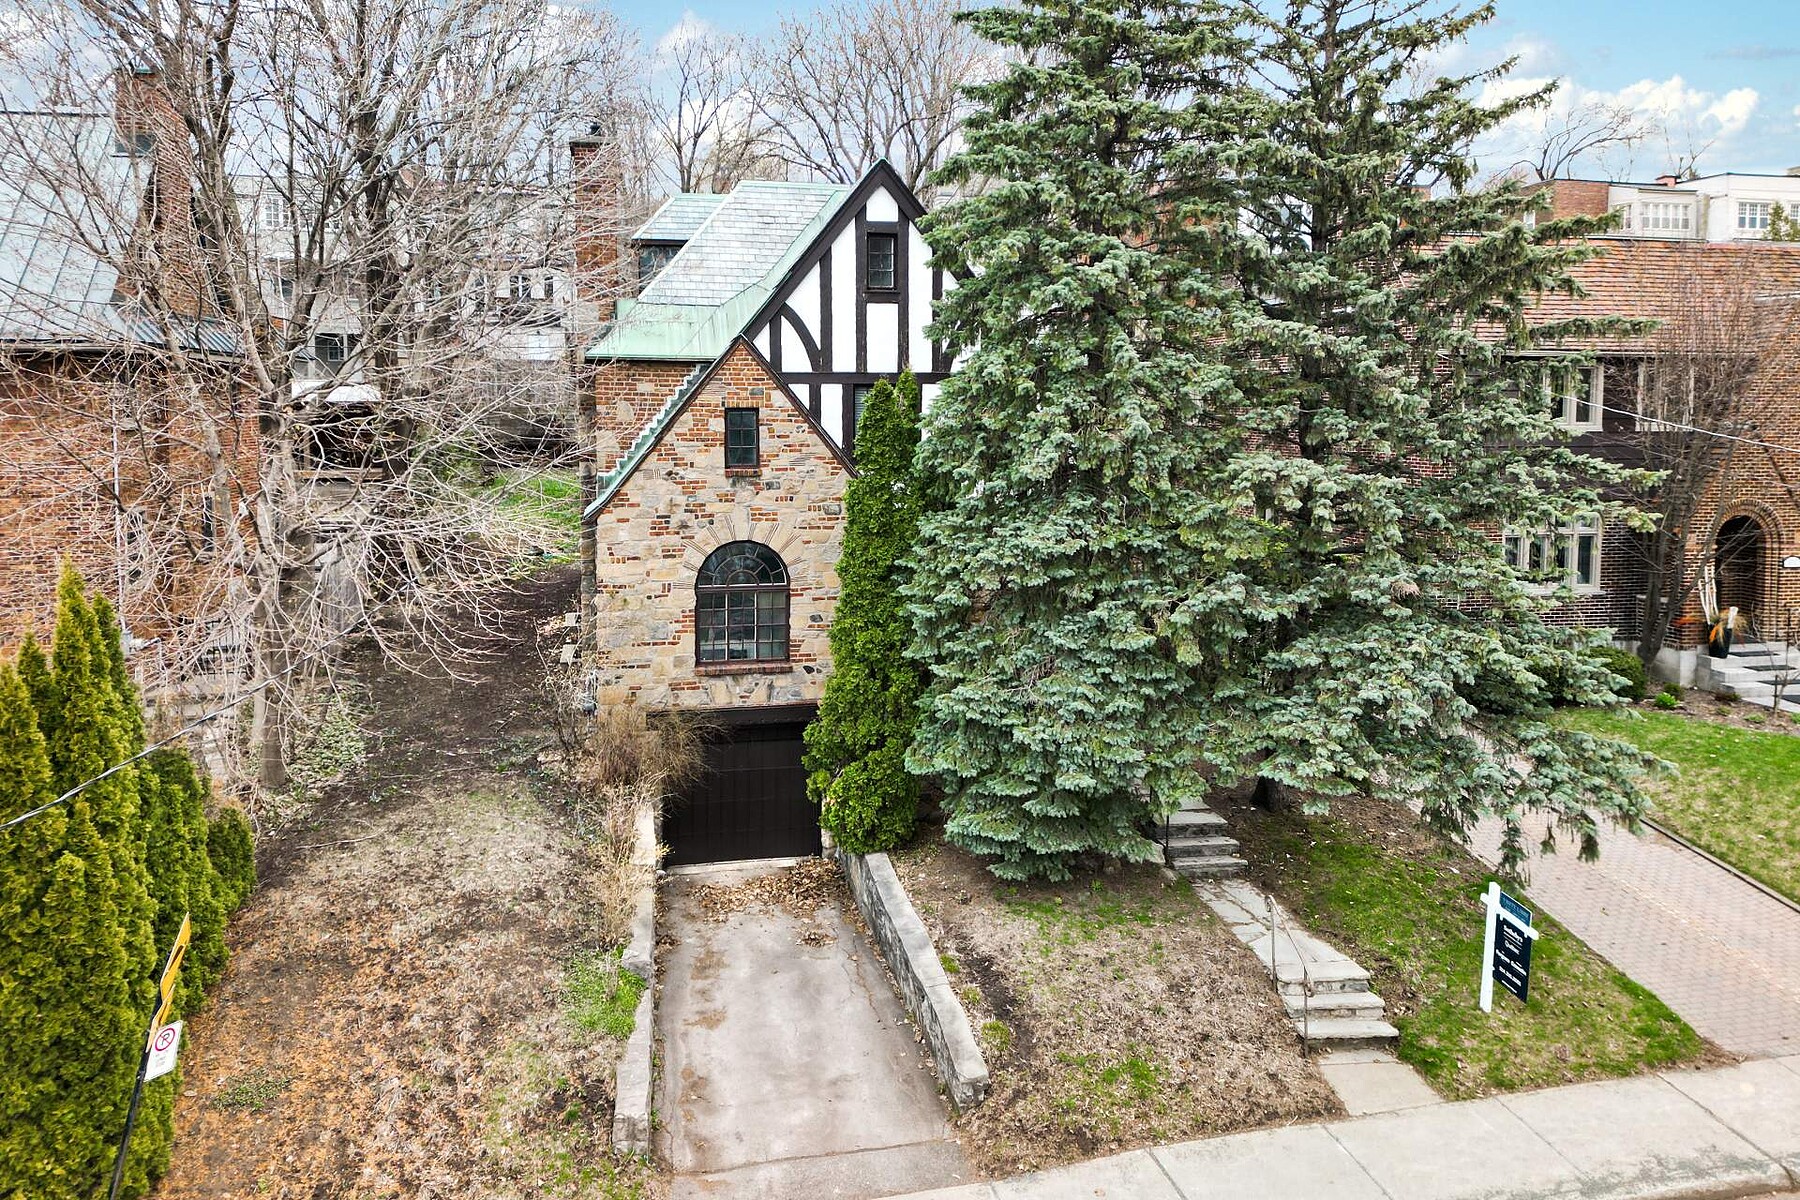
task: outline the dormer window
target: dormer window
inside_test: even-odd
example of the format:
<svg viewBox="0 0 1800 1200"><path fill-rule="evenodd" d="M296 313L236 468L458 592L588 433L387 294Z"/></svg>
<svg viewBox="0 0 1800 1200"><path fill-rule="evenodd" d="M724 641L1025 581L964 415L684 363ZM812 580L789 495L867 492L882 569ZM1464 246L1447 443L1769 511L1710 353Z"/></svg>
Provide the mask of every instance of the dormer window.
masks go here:
<svg viewBox="0 0 1800 1200"><path fill-rule="evenodd" d="M681 249L681 243L639 243L636 252L637 277L640 290L648 285L673 259Z"/></svg>
<svg viewBox="0 0 1800 1200"><path fill-rule="evenodd" d="M866 235L865 258L865 287L871 291L894 291L897 287L897 234L884 232L871 232Z"/></svg>

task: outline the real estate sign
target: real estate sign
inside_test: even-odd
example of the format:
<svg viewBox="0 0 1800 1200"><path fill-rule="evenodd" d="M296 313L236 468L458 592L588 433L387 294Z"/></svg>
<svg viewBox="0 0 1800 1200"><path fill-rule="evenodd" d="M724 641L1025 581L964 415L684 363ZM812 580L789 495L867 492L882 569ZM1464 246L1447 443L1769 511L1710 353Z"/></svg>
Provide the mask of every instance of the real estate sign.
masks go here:
<svg viewBox="0 0 1800 1200"><path fill-rule="evenodd" d="M1498 883L1490 882L1484 895L1485 929L1482 975L1480 982L1480 1007L1485 1012L1492 1012L1493 984L1497 979L1506 990L1524 1002L1528 997L1532 947L1539 934L1532 924L1532 913L1516 900L1501 891Z"/></svg>

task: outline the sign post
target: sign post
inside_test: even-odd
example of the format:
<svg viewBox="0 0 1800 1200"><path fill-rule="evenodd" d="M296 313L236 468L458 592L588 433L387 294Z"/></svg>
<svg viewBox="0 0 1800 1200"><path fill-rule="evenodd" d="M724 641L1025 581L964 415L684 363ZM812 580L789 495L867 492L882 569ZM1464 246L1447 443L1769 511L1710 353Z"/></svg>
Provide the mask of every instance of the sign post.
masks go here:
<svg viewBox="0 0 1800 1200"><path fill-rule="evenodd" d="M180 1021L166 1027L165 1022L172 1009L180 968L191 937L189 915L185 915L159 979L157 1006L142 1053L109 1188L109 1200L116 1200L122 1184L130 1140L135 1124L145 1083L172 1070L180 1040Z"/></svg>
<svg viewBox="0 0 1800 1200"><path fill-rule="evenodd" d="M1526 1001L1528 994L1532 945L1540 934L1532 925L1532 913L1516 900L1502 892L1497 882L1490 882L1484 896L1485 923L1484 946L1479 998L1482 1012L1492 1012L1494 981L1498 981L1521 1001Z"/></svg>

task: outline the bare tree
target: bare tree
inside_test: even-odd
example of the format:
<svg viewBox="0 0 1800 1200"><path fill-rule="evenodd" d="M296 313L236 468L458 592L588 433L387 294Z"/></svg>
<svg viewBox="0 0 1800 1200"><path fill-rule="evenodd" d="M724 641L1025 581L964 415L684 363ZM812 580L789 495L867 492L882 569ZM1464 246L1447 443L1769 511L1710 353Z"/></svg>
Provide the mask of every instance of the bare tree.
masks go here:
<svg viewBox="0 0 1800 1200"><path fill-rule="evenodd" d="M1547 105L1543 123L1515 164L1536 183L1564 177L1580 162L1591 157L1610 158L1622 155L1628 160L1611 174L1628 174L1630 156L1646 141L1663 133L1660 121L1627 105L1592 97L1563 108Z"/></svg>
<svg viewBox="0 0 1800 1200"><path fill-rule="evenodd" d="M869 5L844 3L810 14L786 18L761 50L761 73L767 80L761 107L773 156L807 174L829 180L854 181L881 159L887 159L916 193L929 193L928 175L947 155L967 107L960 89L983 75L990 52L956 16L959 6L952 0L877 0Z"/></svg>
<svg viewBox="0 0 1800 1200"><path fill-rule="evenodd" d="M143 423L152 459L187 462L208 481L217 595L155 616L167 629L155 666L171 683L207 674L256 699L254 734L264 778L276 782L306 679L330 668L336 650L354 638L373 637L390 656L422 650L446 661L463 651L446 616L454 609L477 614L544 537L495 471L511 446L514 415L550 394L570 398L568 358L588 333L567 303L576 233L566 146L572 120L608 119L640 86L618 23L537 0L327 0L305 5L259 5L227 0L32 0L33 29L66 52L47 60L136 64L153 75L170 121L145 128L157 155L179 140L175 176L191 194L179 206L93 176L82 158L27 139L28 121L4 125L8 161L94 219L61 222L45 235L72 239L129 287L138 328L219 331L229 352L201 337L121 338L111 370L141 382L145 361L183 388L151 388L171 410ZM166 534L136 537L125 549L134 580L203 576L170 551L191 523L177 513ZM181 224L202 251L205 279L196 287L174 277L173 237L143 228L146 215ZM72 80L67 71L49 82L94 113L112 110L110 75ZM602 139L587 176L616 179L623 167L615 140ZM135 482L111 494L121 511L162 512ZM46 400L36 411L40 432L66 428L73 414ZM154 606L166 592L144 585L126 607Z"/></svg>
<svg viewBox="0 0 1800 1200"><path fill-rule="evenodd" d="M645 125L651 149L675 190L726 192L743 178L768 177L776 165L766 158L762 118L762 82L751 43L741 35L724 33L690 21L673 30L655 56Z"/></svg>
<svg viewBox="0 0 1800 1200"><path fill-rule="evenodd" d="M1744 455L1755 452L1759 403L1756 388L1773 315L1758 299L1757 281L1746 272L1710 273L1695 255L1673 305L1654 335L1640 371L1637 430L1633 438L1638 465L1661 474L1660 482L1640 506L1654 519L1654 527L1635 544L1645 592L1641 616L1639 654L1648 665L1667 642L1673 623L1687 607L1701 581L1700 567L1716 554L1723 506L1719 500L1731 483Z"/></svg>

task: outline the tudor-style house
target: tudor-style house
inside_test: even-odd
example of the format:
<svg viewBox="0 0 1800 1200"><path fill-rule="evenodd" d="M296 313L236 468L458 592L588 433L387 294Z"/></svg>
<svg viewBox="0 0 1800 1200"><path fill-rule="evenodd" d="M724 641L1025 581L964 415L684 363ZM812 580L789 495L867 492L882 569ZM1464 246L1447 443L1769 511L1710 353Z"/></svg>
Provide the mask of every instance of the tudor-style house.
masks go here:
<svg viewBox="0 0 1800 1200"><path fill-rule="evenodd" d="M816 709L830 665L827 633L840 589L836 573L858 414L875 382L910 368L929 403L949 365L927 335L934 302L952 282L934 267L915 225L922 206L884 162L856 184L746 181L726 195L684 194L669 199L630 239L641 291L618 304L612 320L586 355L592 369L596 486L584 519L592 523L592 611L585 614L597 648L599 703L636 702L653 711L696 710L721 729L706 779L669 815L663 835L677 861L811 852L817 845L816 817L804 797L801 731Z"/></svg>
<svg viewBox="0 0 1800 1200"><path fill-rule="evenodd" d="M1751 666L1708 661L1702 597L1740 612L1757 638L1776 639L1783 614L1800 603L1800 369L1800 243L1770 241L1768 233L1771 209L1800 210L1800 177L1725 174L1684 182L1667 177L1647 185L1561 179L1547 184L1552 216L1620 214L1621 228L1595 241L1602 253L1575 269L1583 294L1547 296L1531 312L1533 323L1608 316L1651 319L1660 326L1639 337L1569 339L1543 352L1541 372L1546 401L1572 434L1575 448L1630 466L1667 467L1672 459L1668 440L1703 436L1682 420L1717 421L1668 395L1675 372L1718 377L1728 364L1741 397L1731 413L1735 443L1729 466L1710 481L1686 538L1684 576L1704 580L1676 615L1656 668L1661 676L1765 699L1770 689ZM1580 520L1561 530L1507 530L1506 553L1521 568L1555 570L1576 596L1560 615L1572 623L1608 628L1629 645L1639 640L1647 586L1645 537L1630 530Z"/></svg>

